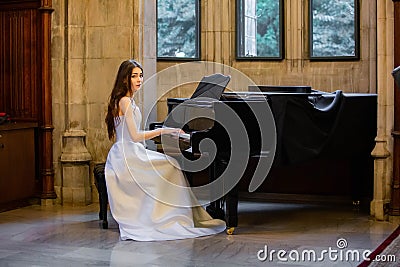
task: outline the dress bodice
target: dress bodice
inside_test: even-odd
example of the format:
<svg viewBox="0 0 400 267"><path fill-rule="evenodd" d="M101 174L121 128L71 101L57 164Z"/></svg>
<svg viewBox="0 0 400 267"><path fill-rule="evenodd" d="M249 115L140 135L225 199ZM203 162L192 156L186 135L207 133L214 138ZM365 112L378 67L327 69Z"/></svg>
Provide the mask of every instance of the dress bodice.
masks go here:
<svg viewBox="0 0 400 267"><path fill-rule="evenodd" d="M115 120L116 138L116 142L123 141L121 140L128 141L133 141L131 138L125 119L130 117L123 115L118 117L119 119L116 118ZM137 130L140 130L141 121L142 119L141 113L139 109L136 105L134 101L132 99L132 106L133 118L137 127Z"/></svg>

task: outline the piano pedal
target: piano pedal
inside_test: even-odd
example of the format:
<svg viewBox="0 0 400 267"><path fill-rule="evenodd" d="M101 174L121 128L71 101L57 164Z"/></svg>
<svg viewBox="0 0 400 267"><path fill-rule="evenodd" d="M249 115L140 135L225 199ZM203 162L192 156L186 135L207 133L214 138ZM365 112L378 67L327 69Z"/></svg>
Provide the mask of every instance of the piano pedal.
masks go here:
<svg viewBox="0 0 400 267"><path fill-rule="evenodd" d="M236 227L227 227L226 232L228 235L233 235L235 228Z"/></svg>

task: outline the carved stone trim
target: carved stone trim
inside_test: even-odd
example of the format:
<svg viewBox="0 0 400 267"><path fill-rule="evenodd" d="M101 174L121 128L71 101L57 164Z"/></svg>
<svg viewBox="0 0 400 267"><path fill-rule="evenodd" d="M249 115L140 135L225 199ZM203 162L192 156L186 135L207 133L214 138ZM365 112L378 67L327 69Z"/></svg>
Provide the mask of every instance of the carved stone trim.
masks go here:
<svg viewBox="0 0 400 267"><path fill-rule="evenodd" d="M86 147L85 141L86 133L81 130L71 130L73 131L68 131L64 133L63 138L64 146L61 157L61 162L64 163L71 162L69 163L74 163L89 162L92 158Z"/></svg>
<svg viewBox="0 0 400 267"><path fill-rule="evenodd" d="M390 153L388 149L387 148L387 141L383 139L377 137L376 139L375 137L375 146L372 152L371 153L372 157L376 159L384 159L389 157L390 155Z"/></svg>

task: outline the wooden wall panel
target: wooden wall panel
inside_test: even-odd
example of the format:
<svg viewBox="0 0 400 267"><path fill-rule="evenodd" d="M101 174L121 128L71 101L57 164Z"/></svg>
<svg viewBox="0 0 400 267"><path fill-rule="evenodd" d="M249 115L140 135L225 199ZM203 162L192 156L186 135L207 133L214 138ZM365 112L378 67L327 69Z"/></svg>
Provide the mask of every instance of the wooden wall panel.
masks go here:
<svg viewBox="0 0 400 267"><path fill-rule="evenodd" d="M14 121L18 123L34 122L37 127L37 133L35 137L36 157L38 162L36 171L38 178L36 194L43 199L55 199L54 182L52 134L53 130L52 119L51 74L51 13L53 12L51 0L0 0L0 110L9 113Z"/></svg>
<svg viewBox="0 0 400 267"><path fill-rule="evenodd" d="M1 99L0 104L0 111L4 111L10 114L13 119L17 121L38 121L38 101L39 77L38 72L40 70L37 58L38 45L37 40L38 11L33 9L24 9L22 10L0 10L0 21L1 25L0 32L1 39L0 44L0 57L1 61L0 78L1 81L0 92Z"/></svg>

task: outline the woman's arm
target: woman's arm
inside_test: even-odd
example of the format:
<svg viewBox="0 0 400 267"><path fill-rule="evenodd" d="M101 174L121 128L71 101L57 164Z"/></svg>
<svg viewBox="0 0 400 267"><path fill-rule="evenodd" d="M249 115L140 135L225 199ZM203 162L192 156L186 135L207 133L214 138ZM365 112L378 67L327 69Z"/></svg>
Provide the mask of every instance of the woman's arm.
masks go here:
<svg viewBox="0 0 400 267"><path fill-rule="evenodd" d="M121 99L119 103L119 107L121 111L125 116L125 122L127 125L129 133L131 137L134 142L142 142L142 141L151 139L162 134L172 133L177 132L181 132L181 130L179 129L163 128L159 128L154 130L146 131L142 131L138 130L137 126L133 117L133 112L130 98L126 97L121 98Z"/></svg>

